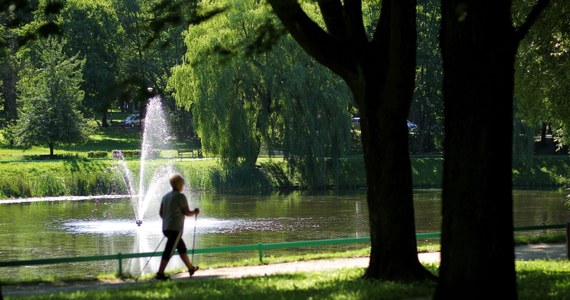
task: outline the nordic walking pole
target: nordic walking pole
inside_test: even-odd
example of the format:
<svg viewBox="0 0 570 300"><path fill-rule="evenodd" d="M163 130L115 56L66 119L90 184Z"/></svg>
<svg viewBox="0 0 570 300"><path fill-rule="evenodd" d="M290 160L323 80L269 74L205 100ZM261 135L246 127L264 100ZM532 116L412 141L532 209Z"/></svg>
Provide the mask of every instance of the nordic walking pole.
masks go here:
<svg viewBox="0 0 570 300"><path fill-rule="evenodd" d="M166 236L163 236L163 237L157 246L152 254L149 258L144 266L141 270L140 274L135 278L135 283L138 279L142 274L144 270L150 261L157 251L160 246L164 240Z"/></svg>
<svg viewBox="0 0 570 300"><path fill-rule="evenodd" d="M198 214L196 214L195 217L194 228L193 237L193 241L191 255L191 261L194 262L195 243L196 239L196 235L197 219Z"/></svg>

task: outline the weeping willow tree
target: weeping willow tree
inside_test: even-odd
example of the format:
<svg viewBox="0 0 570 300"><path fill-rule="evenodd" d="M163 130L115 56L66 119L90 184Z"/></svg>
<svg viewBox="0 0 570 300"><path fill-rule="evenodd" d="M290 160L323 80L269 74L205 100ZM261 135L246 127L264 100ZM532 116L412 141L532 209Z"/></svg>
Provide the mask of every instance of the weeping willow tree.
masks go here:
<svg viewBox="0 0 570 300"><path fill-rule="evenodd" d="M346 86L329 71L316 63L302 51L292 39L281 31L262 30L267 27L279 28L279 23L265 6L250 0L232 0L226 12L198 25L191 25L184 38L188 49L183 64L174 67L169 85L179 106L191 110L195 127L202 140L202 146L207 153L216 155L227 169L240 166L253 167L261 150L266 149L271 153L281 150L290 167L302 184L310 186L321 186L330 183L331 174L335 175L340 159L350 140L350 116L348 112L351 96ZM216 9L215 3L201 7L206 10Z"/></svg>

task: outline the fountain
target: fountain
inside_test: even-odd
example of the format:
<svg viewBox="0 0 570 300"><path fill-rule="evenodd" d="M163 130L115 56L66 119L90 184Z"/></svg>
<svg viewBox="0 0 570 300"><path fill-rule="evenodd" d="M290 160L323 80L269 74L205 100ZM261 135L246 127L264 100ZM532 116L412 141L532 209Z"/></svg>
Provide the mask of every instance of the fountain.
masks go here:
<svg viewBox="0 0 570 300"><path fill-rule="evenodd" d="M135 179L124 158L120 150L115 150L113 155L117 160L121 169L124 181L127 187L129 196L133 207L136 226L142 225L145 218L158 216L158 209L161 197L171 189L168 181L169 175L175 171L171 159L164 165L158 166L152 173L148 165L150 160L158 156L158 149L172 149L170 130L161 102L161 98L157 96L150 99L149 100L143 125L143 132L140 157L140 169L138 187L136 189Z"/></svg>
<svg viewBox="0 0 570 300"><path fill-rule="evenodd" d="M122 152L118 150L113 150L113 157L116 161L117 165L109 169L120 182L121 187L126 187L130 205L125 204L127 214L121 213L119 219L110 211L107 218L69 219L61 225L66 231L74 234L107 236L111 241L127 236L132 237L133 246L129 253L150 253L156 250L163 236L159 214L159 209L162 196L171 190L169 181L170 175L176 171L174 167L174 159L164 160L153 160L158 157L159 150L168 150L173 149L172 140L169 127L161 102L161 98L157 96L149 99L146 109L146 114L142 129L142 141L140 151L140 169L137 175L130 167ZM160 262L160 257L146 258L148 257L129 259L127 269L134 275L157 270ZM189 201L190 207L196 207L192 200L197 198L187 185L184 190ZM178 268L184 265L177 259L170 263L168 269ZM190 226L196 226L195 222L186 222L185 232L192 232ZM114 242L109 242L106 247L115 248ZM134 218L131 219L130 208L132 206ZM209 227L218 228L220 224L213 224Z"/></svg>
<svg viewBox="0 0 570 300"><path fill-rule="evenodd" d="M135 234L135 240L133 252L150 252L161 235L160 231L159 208L162 196L171 190L169 179L170 175L175 172L172 159L154 169L149 166L150 162L157 157L159 149L168 150L173 148L169 125L162 106L160 97L157 96L149 99L146 109L146 115L142 124L143 131L140 158L140 171L137 185L133 174L120 150L115 150L113 156L118 160L124 182L127 187L130 200L134 211L135 223L139 230L132 230ZM144 272L143 267L145 259L135 259L130 262L131 274ZM143 227L143 220L150 220L150 226ZM154 263L152 269L157 269L158 261L154 257ZM173 263L173 267L179 266L177 263Z"/></svg>

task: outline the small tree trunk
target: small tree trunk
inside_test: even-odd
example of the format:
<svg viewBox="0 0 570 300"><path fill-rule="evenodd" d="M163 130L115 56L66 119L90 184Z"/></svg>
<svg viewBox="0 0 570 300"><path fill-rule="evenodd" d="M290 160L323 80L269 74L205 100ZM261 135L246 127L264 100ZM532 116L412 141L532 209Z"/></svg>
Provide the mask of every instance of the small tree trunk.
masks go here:
<svg viewBox="0 0 570 300"><path fill-rule="evenodd" d="M54 143L49 143L50 157L53 158L54 154Z"/></svg>
<svg viewBox="0 0 570 300"><path fill-rule="evenodd" d="M109 127L108 118L108 111L106 110L105 109L102 113L102 121L101 119L102 123L101 126L104 127Z"/></svg>
<svg viewBox="0 0 570 300"><path fill-rule="evenodd" d="M17 109L17 93L16 88L18 79L17 75L18 71L14 68L11 58L4 66L8 68L3 72L3 76L2 89L1 91L4 97L4 109L6 113L6 119L9 121L16 120L18 116Z"/></svg>

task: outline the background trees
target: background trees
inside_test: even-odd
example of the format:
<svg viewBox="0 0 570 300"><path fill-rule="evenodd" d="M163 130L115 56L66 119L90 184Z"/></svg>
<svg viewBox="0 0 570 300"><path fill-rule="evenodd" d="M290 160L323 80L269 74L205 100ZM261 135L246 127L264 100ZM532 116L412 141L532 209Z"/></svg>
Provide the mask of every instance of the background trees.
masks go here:
<svg viewBox="0 0 570 300"><path fill-rule="evenodd" d="M92 115L96 114L101 116L101 126L108 126L107 113L112 104L117 102L118 96L120 91L119 86L120 59L119 52L121 48L124 32L120 26L111 1L97 0L93 1L76 0L78 1L67 1L65 7L60 16L61 29L68 42L65 50L68 55L79 53L85 60L82 88L85 92L84 102L81 107L86 115Z"/></svg>
<svg viewBox="0 0 570 300"><path fill-rule="evenodd" d="M88 136L89 130L85 119L79 110L79 105L84 96L84 92L80 89L84 60L80 60L77 55L72 57L66 57L63 48L64 42L60 43L57 39L51 38L45 41L38 41L37 55L32 55L27 66L19 74L20 80L18 84L19 100L23 103L19 113L20 117L12 129L14 138L17 144L26 146L41 145L49 146L51 157L54 153L54 149L57 144L78 143L84 141Z"/></svg>
<svg viewBox="0 0 570 300"><path fill-rule="evenodd" d="M161 27L160 20L165 19L172 21L171 14L183 15L188 19L196 18L196 1L170 1L164 2L152 0L112 0L124 36L121 45L119 69L120 69L119 81L121 85L118 105L123 110L133 112L138 106L143 110L147 99L151 96L160 95L169 112L173 132L181 140L185 140L193 147L200 145L194 145L195 133L192 123L192 113L177 107L171 93L166 92L168 79L171 75L173 67L182 63L186 47L182 33L188 29L188 23L179 21L166 27L160 31L155 31L155 27ZM152 93L148 93L148 88L152 88ZM176 9L173 13L168 9Z"/></svg>
<svg viewBox="0 0 570 300"><path fill-rule="evenodd" d="M525 127L529 131L528 138L533 142L535 132L541 137L541 142L545 144L546 126L554 128L552 134L559 139L553 142L556 142L567 145L570 128L570 107L568 97L570 86L568 80L564 80L570 76L570 20L566 17L570 12L570 5L569 1L551 0L551 7L545 11L543 16L533 25L528 34L521 42L517 55L516 67L515 104L517 118L524 120ZM514 1L514 22L518 24L524 23L524 18L532 6L533 1ZM534 149L530 147L527 151L532 155Z"/></svg>
<svg viewBox="0 0 570 300"><path fill-rule="evenodd" d="M435 153L440 153L443 146L443 113L442 84L443 72L441 62L441 53L439 45L439 33L441 17L439 0L420 0L417 6L417 61L414 97L410 107L409 118L418 126L410 137L410 149L412 154Z"/></svg>
<svg viewBox="0 0 570 300"><path fill-rule="evenodd" d="M0 98L2 102L7 123L11 122L17 118L17 96L16 87L18 79L17 75L20 69L20 65L17 57L19 48L27 39L26 31L22 29L25 25L33 20L33 8L32 4L17 6L13 9L9 8L12 3L3 0L0 4L0 79L1 93Z"/></svg>

